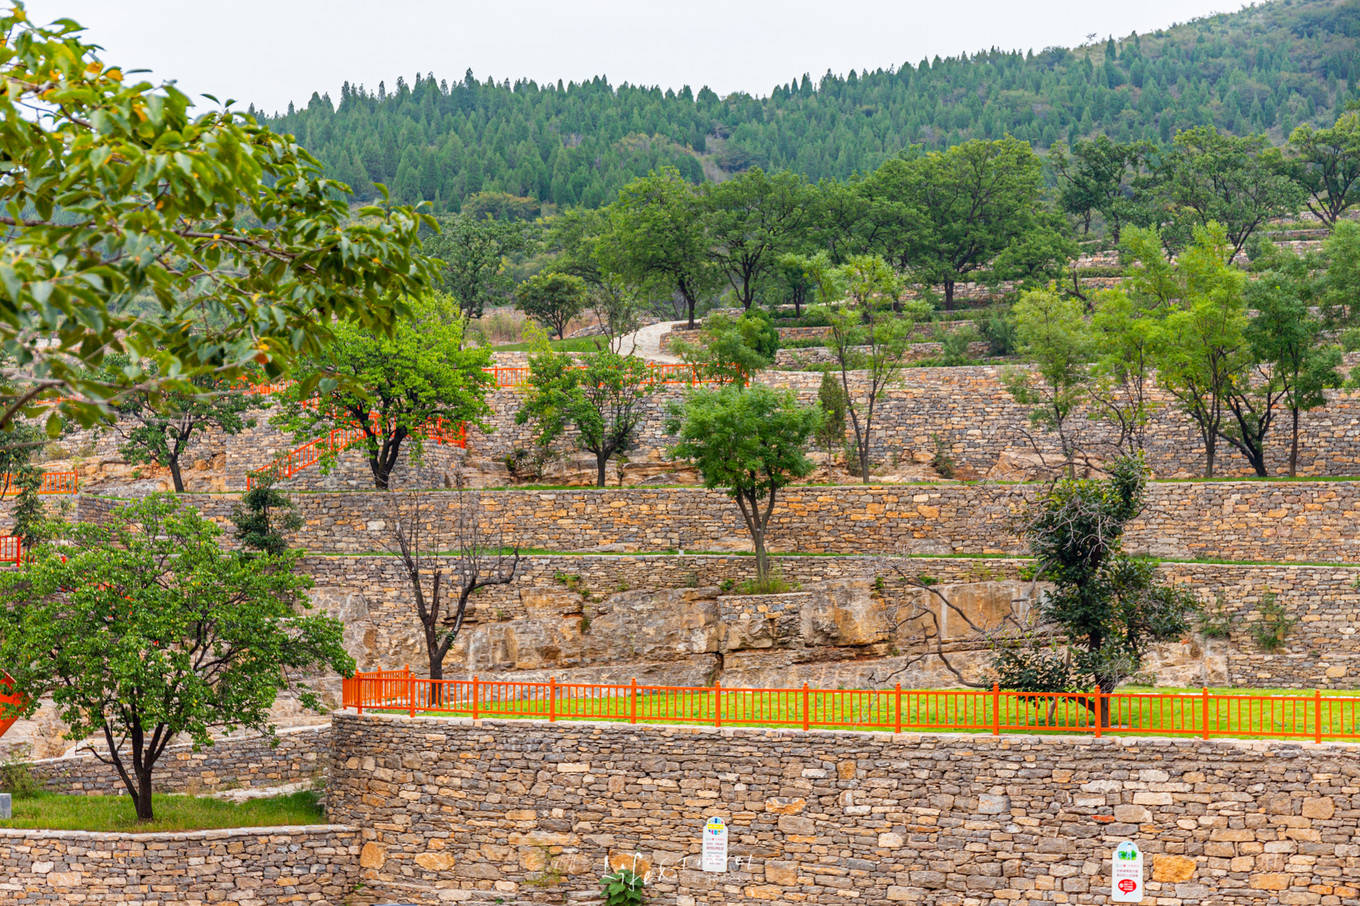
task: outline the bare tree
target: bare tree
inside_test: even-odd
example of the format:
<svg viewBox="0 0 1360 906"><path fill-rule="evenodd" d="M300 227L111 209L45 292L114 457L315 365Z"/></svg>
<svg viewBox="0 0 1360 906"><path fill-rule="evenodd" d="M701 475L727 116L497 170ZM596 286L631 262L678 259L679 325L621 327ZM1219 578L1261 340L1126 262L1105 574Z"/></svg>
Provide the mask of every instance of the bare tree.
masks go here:
<svg viewBox="0 0 1360 906"><path fill-rule="evenodd" d="M460 480L451 522L446 528L432 524L438 516L422 505L431 495L411 491L394 495L389 504L392 539L389 549L399 556L412 591L414 608L422 626L431 680L443 679L443 660L463 628L471 597L481 588L512 583L521 559L518 546L506 547L502 525L498 521L490 533L482 528L487 519L478 492L462 489Z"/></svg>
<svg viewBox="0 0 1360 906"><path fill-rule="evenodd" d="M1034 623L1036 615L1031 605L1036 599L1036 583L1032 579L1027 590L1012 600L1012 607L995 626L981 626L933 581L911 572L899 563L887 561L882 564L894 573L897 583L913 592L893 610L892 631L895 638L912 629L917 633L917 640L904 650L894 669L881 675L875 673L874 682L880 685L897 678L913 668L933 660L951 674L960 685L969 688L991 688L994 681L990 667L980 675L970 676L953 655L966 651L989 650L993 652L1045 630ZM947 632L947 623L956 621L962 624L964 632Z"/></svg>

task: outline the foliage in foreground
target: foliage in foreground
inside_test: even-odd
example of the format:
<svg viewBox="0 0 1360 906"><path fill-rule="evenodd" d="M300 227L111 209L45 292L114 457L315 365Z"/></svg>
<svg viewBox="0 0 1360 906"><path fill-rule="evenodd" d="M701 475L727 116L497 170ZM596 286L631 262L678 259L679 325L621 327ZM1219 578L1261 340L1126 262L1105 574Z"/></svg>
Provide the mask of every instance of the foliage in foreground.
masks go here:
<svg viewBox="0 0 1360 906"><path fill-rule="evenodd" d="M245 556L219 548L220 529L195 511L162 494L111 511L103 524L77 523L63 526L55 541L38 549L24 568L0 574L0 662L30 699L19 714L31 714L42 696L50 696L72 740L101 735L108 751L97 756L114 766L143 820L152 818L153 769L173 738L183 733L197 745L211 745L211 732L247 729L270 733L269 710L280 692L291 689L305 708L319 709L319 698L302 677L318 671L352 672L354 664L343 648L341 623L331 616L306 614L308 578L295 571L297 553Z"/></svg>

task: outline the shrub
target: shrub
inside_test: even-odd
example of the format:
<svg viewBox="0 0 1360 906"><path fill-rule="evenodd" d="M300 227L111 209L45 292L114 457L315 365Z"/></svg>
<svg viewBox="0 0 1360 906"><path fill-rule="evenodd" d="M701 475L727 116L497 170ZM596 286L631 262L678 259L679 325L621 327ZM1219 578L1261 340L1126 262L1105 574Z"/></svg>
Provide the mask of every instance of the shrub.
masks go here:
<svg viewBox="0 0 1360 906"><path fill-rule="evenodd" d="M1261 650L1267 652L1276 652L1284 647L1287 636L1298 620L1289 614L1274 592L1264 595L1258 608L1259 620L1252 625L1251 631L1254 641Z"/></svg>

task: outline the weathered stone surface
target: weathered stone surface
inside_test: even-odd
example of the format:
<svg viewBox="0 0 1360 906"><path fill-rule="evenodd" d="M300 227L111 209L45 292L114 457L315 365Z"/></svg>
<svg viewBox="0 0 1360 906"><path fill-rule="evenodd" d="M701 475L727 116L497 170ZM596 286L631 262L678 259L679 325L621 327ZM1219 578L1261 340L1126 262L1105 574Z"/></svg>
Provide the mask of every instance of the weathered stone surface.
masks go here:
<svg viewBox="0 0 1360 906"><path fill-rule="evenodd" d="M437 904L440 885L529 903L542 901L525 858L549 845L556 864L616 865L618 853L639 852L648 862L648 902L661 906L723 902L829 903L854 892L855 902L1068 904L1105 896L1111 850L1124 839L1137 839L1150 862L1148 901L1256 906L1264 902L1340 906L1356 895L1351 880L1360 870L1353 825L1360 808L1355 746L1142 738L991 737L826 732L422 719L337 715L337 760L330 790L332 812L391 848L383 867L363 871L367 889L415 903ZM728 816L730 870L716 876L699 871L699 832L707 815ZM414 758L421 766L419 797L402 798L403 785L380 779L385 769ZM419 862L436 837L457 860L447 871L432 871ZM562 772L558 766L583 764L589 772ZM471 833L448 836L449 827L470 828ZM1293 803L1285 815L1275 795Z"/></svg>
<svg viewBox="0 0 1360 906"><path fill-rule="evenodd" d="M141 834L92 833L69 831L0 829L0 897L7 906L70 906L74 904L113 906L163 906L213 903L219 906L262 906L276 904L311 904L315 906L344 906L358 883L361 870L380 870L383 861L372 857L382 844L370 843L361 848L359 830L342 826L310 826Z"/></svg>

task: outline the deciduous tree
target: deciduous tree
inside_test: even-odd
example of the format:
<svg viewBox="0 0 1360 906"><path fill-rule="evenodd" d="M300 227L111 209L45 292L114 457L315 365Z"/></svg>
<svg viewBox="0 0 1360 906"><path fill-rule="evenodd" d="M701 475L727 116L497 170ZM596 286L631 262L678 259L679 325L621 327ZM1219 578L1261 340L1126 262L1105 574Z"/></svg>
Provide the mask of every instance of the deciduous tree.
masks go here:
<svg viewBox="0 0 1360 906"><path fill-rule="evenodd" d="M521 282L515 291L516 307L532 318L554 331L559 339L564 338L566 325L584 310L587 300L586 285L583 279L574 275L550 272L537 274Z"/></svg>
<svg viewBox="0 0 1360 906"><path fill-rule="evenodd" d="M199 745L210 745L212 732L247 728L270 733L269 710L280 691L293 690L305 707L319 710L319 697L302 678L318 669L350 674L355 665L342 646L342 626L330 616L306 614L308 577L295 571L296 553L246 558L219 548L220 529L170 496L156 495L110 512L103 524L66 524L59 545L40 547L22 569L0 574L0 661L29 699L22 712L31 714L42 697L50 696L74 740L99 733L108 749L95 755L115 768L142 821L152 819L153 771L171 741L183 733Z"/></svg>
<svg viewBox="0 0 1360 906"><path fill-rule="evenodd" d="M759 385L745 390L734 385L715 390L698 389L690 393L682 405L671 405L666 431L679 439L673 454L693 461L708 488L722 489L737 502L755 550L758 586L768 588L771 576L765 541L779 490L812 472L814 465L805 454L808 443L821 420L816 410L798 404L792 393Z"/></svg>
<svg viewBox="0 0 1360 906"><path fill-rule="evenodd" d="M629 450L647 414L646 404L656 388L645 362L637 357L621 355L609 350L598 350L583 357L579 368L571 356L546 350L530 356L530 388L516 416L516 424L534 423L539 446L547 447L568 430L575 429L577 446L596 455L597 486L605 487L607 464L611 458Z"/></svg>
<svg viewBox="0 0 1360 906"><path fill-rule="evenodd" d="M460 424L481 425L490 410L485 398L491 378L484 371L490 360L489 349L462 347L462 322L442 299L430 297L412 303L412 316L397 324L391 336L373 335L349 321L335 326L334 339L321 354L307 358L298 367L299 385L284 398L285 410L276 420L302 442L337 429L358 428L376 489L387 490L403 446L418 459L430 431L457 432ZM335 451L326 451L322 466L332 465ZM320 395L307 395L307 386L320 386Z"/></svg>

